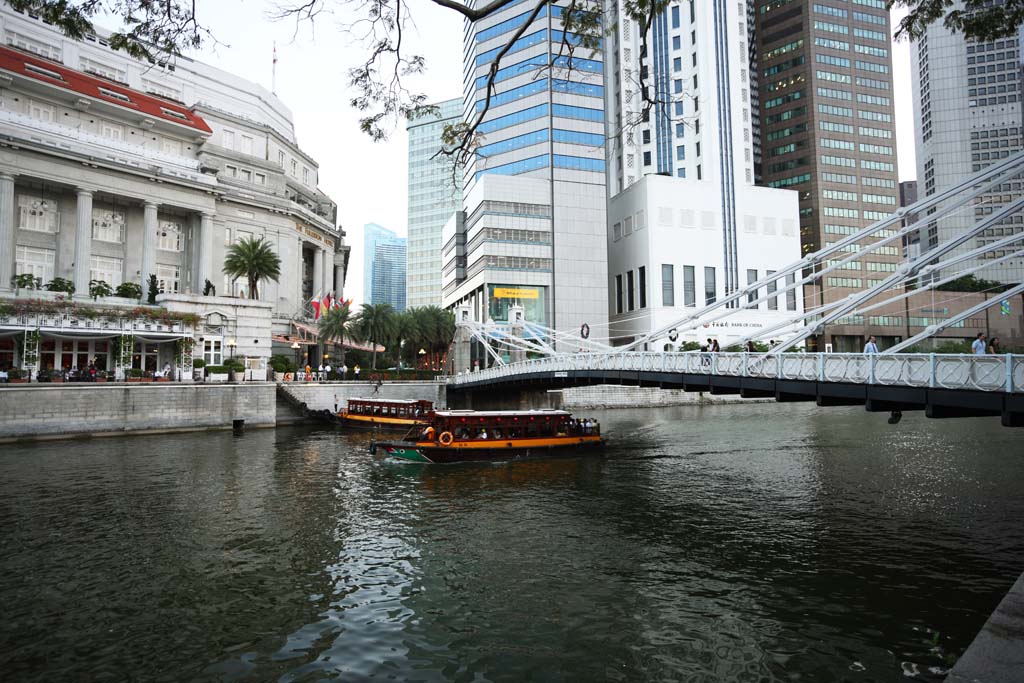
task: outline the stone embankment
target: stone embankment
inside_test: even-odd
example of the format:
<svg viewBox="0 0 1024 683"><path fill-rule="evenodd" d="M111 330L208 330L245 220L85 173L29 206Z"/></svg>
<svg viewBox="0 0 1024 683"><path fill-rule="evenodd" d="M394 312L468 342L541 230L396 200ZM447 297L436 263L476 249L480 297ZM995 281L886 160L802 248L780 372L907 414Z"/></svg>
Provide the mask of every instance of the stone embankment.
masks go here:
<svg viewBox="0 0 1024 683"><path fill-rule="evenodd" d="M219 429L238 427L271 427L275 425L276 405L275 385L271 383L214 384L39 384L0 387L0 440L66 438L82 435L102 435Z"/></svg>

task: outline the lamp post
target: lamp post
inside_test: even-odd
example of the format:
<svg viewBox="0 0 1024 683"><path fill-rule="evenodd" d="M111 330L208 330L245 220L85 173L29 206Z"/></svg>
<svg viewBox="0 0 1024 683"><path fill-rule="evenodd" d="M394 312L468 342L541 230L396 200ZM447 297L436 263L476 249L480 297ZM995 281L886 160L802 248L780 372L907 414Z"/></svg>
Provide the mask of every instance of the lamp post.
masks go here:
<svg viewBox="0 0 1024 683"><path fill-rule="evenodd" d="M227 342L227 346L229 347L230 351L230 358L233 359L235 350L237 343L234 338L230 338Z"/></svg>
<svg viewBox="0 0 1024 683"><path fill-rule="evenodd" d="M295 358L295 363L297 368L299 361L299 352L300 346L297 341L293 341L291 345L291 350L292 348Z"/></svg>
<svg viewBox="0 0 1024 683"><path fill-rule="evenodd" d="M421 370L424 363L424 357L426 353L425 349L421 348L420 348L418 352L419 358L420 356L420 361L419 365L421 366Z"/></svg>

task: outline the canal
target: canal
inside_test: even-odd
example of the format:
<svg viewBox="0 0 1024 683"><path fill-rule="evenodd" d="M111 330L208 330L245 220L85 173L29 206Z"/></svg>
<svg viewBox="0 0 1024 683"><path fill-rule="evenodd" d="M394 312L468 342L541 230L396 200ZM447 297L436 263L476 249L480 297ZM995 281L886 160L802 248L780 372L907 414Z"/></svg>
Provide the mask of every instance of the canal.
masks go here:
<svg viewBox="0 0 1024 683"><path fill-rule="evenodd" d="M4 681L300 681L385 679L403 681L873 681L940 680L1024 568L1019 520L1024 519L1024 462L1020 432L999 427L997 419L932 421L910 413L895 427L859 408L818 409L807 404L769 404L596 412L610 441L604 455L492 465L421 466L368 455L366 435L305 428L0 445L0 670Z"/></svg>

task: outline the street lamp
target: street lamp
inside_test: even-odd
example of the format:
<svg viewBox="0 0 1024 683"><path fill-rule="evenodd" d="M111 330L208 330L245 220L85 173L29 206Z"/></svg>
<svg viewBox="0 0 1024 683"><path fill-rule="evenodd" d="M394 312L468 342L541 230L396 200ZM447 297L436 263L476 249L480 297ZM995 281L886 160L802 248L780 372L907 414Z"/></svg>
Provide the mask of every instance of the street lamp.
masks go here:
<svg viewBox="0 0 1024 683"><path fill-rule="evenodd" d="M300 346L297 341L293 341L291 345L291 350L292 348L295 358L296 367L299 362L299 352Z"/></svg>
<svg viewBox="0 0 1024 683"><path fill-rule="evenodd" d="M229 347L230 351L230 356L233 360L235 350L237 343L234 338L230 338L227 342L227 346Z"/></svg>
<svg viewBox="0 0 1024 683"><path fill-rule="evenodd" d="M424 364L424 357L426 353L425 349L421 348L420 348L418 352L419 358L420 356L420 360L419 364L421 369L423 368Z"/></svg>

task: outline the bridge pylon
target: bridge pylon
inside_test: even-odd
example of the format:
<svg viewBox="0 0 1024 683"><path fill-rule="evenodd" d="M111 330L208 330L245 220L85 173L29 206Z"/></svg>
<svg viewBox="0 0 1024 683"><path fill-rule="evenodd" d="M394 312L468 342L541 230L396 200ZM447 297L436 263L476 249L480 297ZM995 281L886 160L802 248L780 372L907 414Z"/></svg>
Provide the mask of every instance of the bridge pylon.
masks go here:
<svg viewBox="0 0 1024 683"><path fill-rule="evenodd" d="M519 339L523 339L525 330L525 318L523 306L516 304L508 307L508 315L509 331L512 336ZM510 350L510 362L520 362L526 360L526 353L524 349L521 345L514 345Z"/></svg>
<svg viewBox="0 0 1024 683"><path fill-rule="evenodd" d="M472 364L471 351L473 336L472 332L468 327L456 324L451 351L450 374L456 375L462 372L470 372ZM471 310L469 305L463 304L456 307L455 314L457 322L469 322L471 318Z"/></svg>

